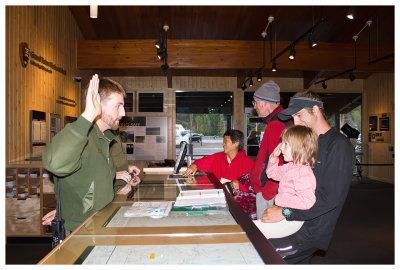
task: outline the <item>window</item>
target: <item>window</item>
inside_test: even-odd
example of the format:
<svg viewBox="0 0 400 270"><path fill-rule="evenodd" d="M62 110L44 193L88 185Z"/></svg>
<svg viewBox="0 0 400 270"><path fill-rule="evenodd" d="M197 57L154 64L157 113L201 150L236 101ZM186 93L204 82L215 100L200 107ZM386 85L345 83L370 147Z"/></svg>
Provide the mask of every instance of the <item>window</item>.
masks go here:
<svg viewBox="0 0 400 270"><path fill-rule="evenodd" d="M225 131L232 128L233 100L233 92L176 92L176 144L178 147L181 141L185 141L191 143L188 154L193 154L194 159L207 155L223 151L222 144ZM179 148L176 150L178 155Z"/></svg>
<svg viewBox="0 0 400 270"><path fill-rule="evenodd" d="M133 99L134 93L130 92L127 92L126 94L126 98L124 98L124 106L125 112L134 112L133 108L134 104Z"/></svg>
<svg viewBox="0 0 400 270"><path fill-rule="evenodd" d="M160 92L159 93L149 92L138 92L138 112L163 112L164 110L164 93Z"/></svg>

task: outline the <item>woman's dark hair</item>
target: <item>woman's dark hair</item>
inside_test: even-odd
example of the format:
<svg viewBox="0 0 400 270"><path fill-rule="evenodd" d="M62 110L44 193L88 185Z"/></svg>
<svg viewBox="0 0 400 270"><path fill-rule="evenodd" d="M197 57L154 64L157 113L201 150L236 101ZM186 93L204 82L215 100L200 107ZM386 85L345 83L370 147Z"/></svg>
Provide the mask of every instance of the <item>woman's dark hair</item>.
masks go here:
<svg viewBox="0 0 400 270"><path fill-rule="evenodd" d="M229 136L233 144L237 142L239 142L238 151L239 151L243 150L244 146L244 137L243 133L239 130L231 129L232 130L228 130L224 133L224 137L227 136Z"/></svg>

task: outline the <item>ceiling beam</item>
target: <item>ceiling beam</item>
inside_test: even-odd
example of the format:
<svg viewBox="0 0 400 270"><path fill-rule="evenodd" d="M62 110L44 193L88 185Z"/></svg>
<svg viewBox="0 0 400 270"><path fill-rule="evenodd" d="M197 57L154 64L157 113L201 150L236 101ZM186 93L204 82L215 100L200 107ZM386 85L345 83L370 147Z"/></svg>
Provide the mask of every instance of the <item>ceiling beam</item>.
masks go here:
<svg viewBox="0 0 400 270"><path fill-rule="evenodd" d="M262 55L263 41L215 40L168 40L168 64L170 68L183 69L259 69L262 65ZM160 65L154 44L156 40L147 39L145 40L84 40L78 41L77 50L77 65L79 69L125 69L129 68L138 69L159 69ZM296 45L296 60L290 61L285 53L276 60L278 70L303 70L314 71L318 70L337 71L351 69L354 64L354 47L352 43L346 44L320 43L315 49L310 49L307 42L301 42ZM376 72L394 72L394 61L390 58L368 65L368 48L359 47L357 51L357 71ZM291 42L274 42L274 51L280 51ZM269 57L266 61L266 69L270 68ZM394 52L389 50L382 50L385 55ZM269 53L269 42L265 49Z"/></svg>

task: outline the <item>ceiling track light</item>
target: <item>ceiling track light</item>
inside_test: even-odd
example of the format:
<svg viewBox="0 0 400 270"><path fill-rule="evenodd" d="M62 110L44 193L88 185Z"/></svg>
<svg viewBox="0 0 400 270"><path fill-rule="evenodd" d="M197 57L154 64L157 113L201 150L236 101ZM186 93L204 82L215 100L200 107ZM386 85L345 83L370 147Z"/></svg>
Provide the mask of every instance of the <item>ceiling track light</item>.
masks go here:
<svg viewBox="0 0 400 270"><path fill-rule="evenodd" d="M272 65L272 69L271 70L272 72L276 72L277 70L277 66L275 60Z"/></svg>
<svg viewBox="0 0 400 270"><path fill-rule="evenodd" d="M257 81L260 82L262 81L262 73L260 73L262 72L258 73L257 77Z"/></svg>
<svg viewBox="0 0 400 270"><path fill-rule="evenodd" d="M319 25L325 21L324 17L323 19L322 17L320 20L309 29L300 36L285 48L280 52L273 57L272 56L272 48L271 51L271 62L274 62L287 51L291 50L297 43L304 39L308 37L310 48L312 48L316 46L317 44L313 36L314 31Z"/></svg>
<svg viewBox="0 0 400 270"><path fill-rule="evenodd" d="M163 60L165 57L166 59L167 53L165 48L159 48L161 49L157 49L157 53L158 57L159 60Z"/></svg>
<svg viewBox="0 0 400 270"><path fill-rule="evenodd" d="M312 48L316 47L318 43L316 41L314 38L313 34L313 30L312 30L309 35L309 47Z"/></svg>
<svg viewBox="0 0 400 270"><path fill-rule="evenodd" d="M327 89L327 86L324 80L322 83L322 87L323 89Z"/></svg>
<svg viewBox="0 0 400 270"><path fill-rule="evenodd" d="M289 57L288 55L289 60L294 60L295 58L296 51L295 50L293 45L290 50Z"/></svg>
<svg viewBox="0 0 400 270"><path fill-rule="evenodd" d="M246 84L243 84L241 88L242 88L243 92L247 87Z"/></svg>
<svg viewBox="0 0 400 270"><path fill-rule="evenodd" d="M356 8L355 6L351 6L348 10L346 14L346 17L351 20L353 20L355 17L356 12Z"/></svg>
<svg viewBox="0 0 400 270"><path fill-rule="evenodd" d="M250 78L249 85L251 87L254 85L253 82L252 78Z"/></svg>

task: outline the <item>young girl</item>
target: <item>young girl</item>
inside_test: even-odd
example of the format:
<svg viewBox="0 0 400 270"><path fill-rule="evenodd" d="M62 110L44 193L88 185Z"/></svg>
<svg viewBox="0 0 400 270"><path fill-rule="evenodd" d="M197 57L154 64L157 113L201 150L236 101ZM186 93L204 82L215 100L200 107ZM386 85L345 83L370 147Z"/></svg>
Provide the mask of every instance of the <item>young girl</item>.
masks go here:
<svg viewBox="0 0 400 270"><path fill-rule="evenodd" d="M312 170L316 159L318 144L317 139L310 128L303 126L292 126L285 129L281 134L282 142L276 148L270 156L266 172L268 177L280 182L278 192L275 198L275 205L282 207L300 209L304 210L312 207L316 200L315 196L316 180ZM303 221L288 221L285 219L279 222L271 223L265 223L260 220L253 221L267 238L281 238L292 234L296 232L301 228ZM281 153L285 161L288 162L281 166L278 166L278 158Z"/></svg>

